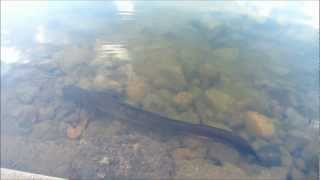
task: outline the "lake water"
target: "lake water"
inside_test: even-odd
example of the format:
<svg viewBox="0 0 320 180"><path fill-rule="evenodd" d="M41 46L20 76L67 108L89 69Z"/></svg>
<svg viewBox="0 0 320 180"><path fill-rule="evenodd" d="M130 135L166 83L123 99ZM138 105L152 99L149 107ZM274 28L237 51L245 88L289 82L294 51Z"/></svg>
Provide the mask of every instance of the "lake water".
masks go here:
<svg viewBox="0 0 320 180"><path fill-rule="evenodd" d="M7 2L1 2L1 167L73 179L245 179L317 179L319 175L319 22L318 2L248 2L244 1L224 2L180 2L158 1L150 3L145 1L75 2ZM162 126L146 128L132 125L131 121L144 124L146 119L142 120L140 115L121 118L122 111L117 112L120 116L111 116L104 112L110 111L108 99L98 96L99 92L107 93L111 92L119 97L123 103L140 109L143 115L147 111L191 125L201 124L225 130L234 134L248 142L263 161L258 163L247 157L223 141L214 140L191 133L180 134L162 129ZM65 95L63 89L71 84L97 97L95 101L76 94ZM68 95L81 99L81 105L68 101Z"/></svg>

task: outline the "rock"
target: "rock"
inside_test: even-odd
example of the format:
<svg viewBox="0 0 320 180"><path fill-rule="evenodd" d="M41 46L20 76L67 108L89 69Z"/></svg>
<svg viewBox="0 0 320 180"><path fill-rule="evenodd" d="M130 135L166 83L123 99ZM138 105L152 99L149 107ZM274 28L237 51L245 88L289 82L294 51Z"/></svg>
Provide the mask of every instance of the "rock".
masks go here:
<svg viewBox="0 0 320 180"><path fill-rule="evenodd" d="M183 89L187 85L181 65L176 61L176 54L171 57L166 48L166 51L162 51L162 49L158 49L155 51L150 53L150 57L143 61L137 62L134 66L134 70L140 77L145 77L148 82L153 85L157 88L164 88L169 90L178 91ZM166 55L165 57L160 53L165 53Z"/></svg>
<svg viewBox="0 0 320 180"><path fill-rule="evenodd" d="M180 92L175 96L174 100L176 104L183 106L187 106L191 104L192 100L192 94L188 92Z"/></svg>
<svg viewBox="0 0 320 180"><path fill-rule="evenodd" d="M279 104L276 100L272 100L270 104L270 113L273 115L271 116L278 119L282 119L283 117L284 111L284 107Z"/></svg>
<svg viewBox="0 0 320 180"><path fill-rule="evenodd" d="M95 121L91 121L86 129L87 130L83 132L83 138L96 137L98 140L100 136L101 137L110 137L110 138L119 134L122 130L126 128L126 125L122 124L120 121L116 120L111 121L110 119L96 119Z"/></svg>
<svg viewBox="0 0 320 180"><path fill-rule="evenodd" d="M230 126L231 127L233 128L231 129L238 129L242 127L244 123L244 113L239 111L234 111L232 112L225 118L227 122Z"/></svg>
<svg viewBox="0 0 320 180"><path fill-rule="evenodd" d="M27 134L31 132L35 123L39 122L38 113L35 107L30 105L31 106L25 106L25 107L19 115L17 122L18 124L19 131L23 133L23 134Z"/></svg>
<svg viewBox="0 0 320 180"><path fill-rule="evenodd" d="M263 168L258 175L253 178L256 180L263 180L267 179L278 180L285 180L287 176L288 172L288 168L286 167L274 167L272 168Z"/></svg>
<svg viewBox="0 0 320 180"><path fill-rule="evenodd" d="M56 111L55 113L56 107L53 107L49 105L50 106L44 107L40 107L38 111L38 115L39 121L44 120L51 120L55 119Z"/></svg>
<svg viewBox="0 0 320 180"><path fill-rule="evenodd" d="M292 127L303 127L307 126L308 120L306 119L299 113L293 108L287 108L287 110L285 112L286 118L288 125L290 125Z"/></svg>
<svg viewBox="0 0 320 180"><path fill-rule="evenodd" d="M196 113L195 114L192 110L188 110L190 111L183 112L179 114L178 115L176 118L177 120L181 120L182 121L191 123L196 124L200 123L199 122L199 119Z"/></svg>
<svg viewBox="0 0 320 180"><path fill-rule="evenodd" d="M263 146L257 150L258 156L259 156L261 160L261 164L264 166L270 167L273 166L280 166L282 163L282 159L281 152L279 147L275 145L269 144L270 145Z"/></svg>
<svg viewBox="0 0 320 180"><path fill-rule="evenodd" d="M303 176L305 175L299 170L295 168L293 168L290 172L287 177L288 180L300 180L305 178L305 179L308 179Z"/></svg>
<svg viewBox="0 0 320 180"><path fill-rule="evenodd" d="M187 147L191 149L197 149L203 147L205 145L203 141L203 140L198 137L190 135L185 137L181 140L183 141L181 142L183 147Z"/></svg>
<svg viewBox="0 0 320 180"><path fill-rule="evenodd" d="M78 139L80 136L82 132L82 130L79 126L75 127L70 126L70 127L67 128L67 134L68 138L73 139Z"/></svg>
<svg viewBox="0 0 320 180"><path fill-rule="evenodd" d="M198 99L194 102L195 110L195 111L199 116L202 120L208 120L213 119L214 115L214 113L208 106L204 101L199 98L200 99Z"/></svg>
<svg viewBox="0 0 320 180"><path fill-rule="evenodd" d="M206 95L208 99L209 103L213 109L217 110L219 112L227 112L234 101L234 100L232 97L225 93L214 88L212 88L206 91Z"/></svg>
<svg viewBox="0 0 320 180"><path fill-rule="evenodd" d="M97 136L89 137L87 142L82 144L74 143L61 139L54 141L44 141L39 139L20 136L1 136L1 143L5 143L1 148L1 165L10 168L18 168L27 171L35 171L44 174L51 174L60 177L72 177L78 179L97 179L97 172L102 177L109 179L156 179L160 177L164 179L170 179L174 172L174 162L168 153L166 144L154 140L146 136L142 136L137 134L114 136L101 136L97 140ZM138 152L134 151L128 142L133 142L141 145ZM106 157L110 159L109 164L107 164L107 159L102 157ZM101 159L102 164L98 163Z"/></svg>
<svg viewBox="0 0 320 180"><path fill-rule="evenodd" d="M305 170L305 163L303 159L299 158L297 159L295 159L294 162L295 166L298 170L303 171Z"/></svg>
<svg viewBox="0 0 320 180"><path fill-rule="evenodd" d="M164 89L159 89L161 90L151 90L150 93L145 96L142 101L143 106L146 110L162 114L169 117L174 118L174 116L177 120L176 116L178 116L178 114L176 111L173 100L174 98L174 96L168 91Z"/></svg>
<svg viewBox="0 0 320 180"><path fill-rule="evenodd" d="M63 137L60 128L59 123L52 121L45 120L38 123L33 126L33 130L31 134L30 135L31 138L44 141L53 140Z"/></svg>
<svg viewBox="0 0 320 180"><path fill-rule="evenodd" d="M264 138L269 138L273 137L274 133L274 127L273 123L271 119L257 112L249 111L246 115L245 125L248 132L249 132L253 135L258 136Z"/></svg>
<svg viewBox="0 0 320 180"><path fill-rule="evenodd" d="M63 50L55 54L55 61L60 68L65 72L69 72L74 70L74 67L88 63L88 60L93 58L95 54L93 50L93 49L85 47L70 46L66 46L66 47L62 49Z"/></svg>
<svg viewBox="0 0 320 180"><path fill-rule="evenodd" d="M216 160L222 163L223 164L227 162L230 163L235 164L240 160L240 156L238 152L233 148L224 144L216 142L210 142L209 144L209 148L207 154L207 158L210 160Z"/></svg>
<svg viewBox="0 0 320 180"><path fill-rule="evenodd" d="M67 134L68 138L73 139L78 139L82 133L85 128L86 128L88 121L87 117L81 118L81 116L80 117L80 122L75 126L69 126L67 129Z"/></svg>
<svg viewBox="0 0 320 180"><path fill-rule="evenodd" d="M131 80L128 82L127 91L127 95L130 100L135 100L135 101L139 100L145 96L145 84L143 80Z"/></svg>
<svg viewBox="0 0 320 180"><path fill-rule="evenodd" d="M177 148L174 152L174 157L175 159L184 160L182 159L189 160L195 158L195 155L190 149L186 148Z"/></svg>
<svg viewBox="0 0 320 180"><path fill-rule="evenodd" d="M190 149L192 152L195 158L204 158L206 156L207 150L206 141L204 140L200 137L190 135L190 136L185 137L182 139L181 146L184 148Z"/></svg>
<svg viewBox="0 0 320 180"><path fill-rule="evenodd" d="M200 97L203 93L203 92L200 88L196 86L192 86L190 89L190 93L192 94L193 99L196 99Z"/></svg>
<svg viewBox="0 0 320 180"><path fill-rule="evenodd" d="M300 157L302 153L304 148L312 141L311 137L308 137L308 132L304 132L297 130L293 130L288 134L286 134L284 141L285 141L284 144L289 151L292 156L296 157Z"/></svg>
<svg viewBox="0 0 320 180"><path fill-rule="evenodd" d="M121 84L118 82L114 80L108 78L102 74L98 74L98 76L97 74L93 81L93 87L94 87L99 90L112 89L113 89L117 90L121 88Z"/></svg>
<svg viewBox="0 0 320 180"><path fill-rule="evenodd" d="M207 88L211 86L217 86L222 84L223 83L221 73L217 71L217 69L214 65L208 64L204 64L200 66L198 70L199 71L199 75L200 83L202 88Z"/></svg>
<svg viewBox="0 0 320 180"><path fill-rule="evenodd" d="M176 161L176 174L174 178L177 179L226 179L224 180L231 179L247 179L249 178L246 173L239 168L231 164L227 163L223 166L217 166L213 165L206 161L201 159L195 159L191 160L180 160Z"/></svg>

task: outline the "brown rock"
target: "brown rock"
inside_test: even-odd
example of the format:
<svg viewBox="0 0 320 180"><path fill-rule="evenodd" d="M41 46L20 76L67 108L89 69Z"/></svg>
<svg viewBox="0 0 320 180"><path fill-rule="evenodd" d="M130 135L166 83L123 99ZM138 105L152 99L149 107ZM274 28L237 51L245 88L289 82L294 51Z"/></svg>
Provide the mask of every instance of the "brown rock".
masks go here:
<svg viewBox="0 0 320 180"><path fill-rule="evenodd" d="M129 98L130 99L134 100L138 100L145 96L145 84L143 80L131 80L128 82L127 91L127 95Z"/></svg>
<svg viewBox="0 0 320 180"><path fill-rule="evenodd" d="M183 159L187 160L192 159L196 156L195 155L190 149L186 148L177 148L174 153L175 158L178 159L183 160Z"/></svg>
<svg viewBox="0 0 320 180"><path fill-rule="evenodd" d="M79 138L82 132L82 130L80 126L72 127L71 126L67 128L67 134L68 138L72 139L76 139Z"/></svg>
<svg viewBox="0 0 320 180"><path fill-rule="evenodd" d="M88 118L86 114L84 113L80 113L80 122L75 126L69 126L67 129L67 134L68 138L73 139L78 139L82 133L83 131L86 127L88 122Z"/></svg>
<svg viewBox="0 0 320 180"><path fill-rule="evenodd" d="M179 92L175 97L174 101L178 104L181 105L185 106L189 105L192 101L192 94L188 92Z"/></svg>
<svg viewBox="0 0 320 180"><path fill-rule="evenodd" d="M257 112L249 111L246 115L245 125L247 130L248 131L254 135L259 136L265 138L269 138L273 136L274 132L274 126L271 119Z"/></svg>

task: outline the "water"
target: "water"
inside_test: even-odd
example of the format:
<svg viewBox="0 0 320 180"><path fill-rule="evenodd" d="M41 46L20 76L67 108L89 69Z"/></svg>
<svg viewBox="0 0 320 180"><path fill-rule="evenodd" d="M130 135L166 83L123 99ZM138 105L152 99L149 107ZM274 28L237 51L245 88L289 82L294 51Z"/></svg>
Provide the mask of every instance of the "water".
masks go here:
<svg viewBox="0 0 320 180"><path fill-rule="evenodd" d="M22 4L4 2L1 9L1 167L10 168L68 178L98 179L123 178L191 178L218 179L251 178L294 179L317 178L319 154L319 28L316 2L249 3L240 1L230 2L155 2L151 3L126 1L104 2L30 2ZM150 129L135 127L115 117L100 114L67 101L63 96L62 88L69 85L74 85L91 92L112 92L120 96L124 102L147 111L155 112L172 119L194 124L203 124L231 131L247 140L260 156L268 160L263 164L254 163L231 147L223 143L194 135L177 135L160 128ZM91 102L87 102L86 106L97 106ZM137 122L138 117L131 117ZM101 106L103 110L109 107Z"/></svg>

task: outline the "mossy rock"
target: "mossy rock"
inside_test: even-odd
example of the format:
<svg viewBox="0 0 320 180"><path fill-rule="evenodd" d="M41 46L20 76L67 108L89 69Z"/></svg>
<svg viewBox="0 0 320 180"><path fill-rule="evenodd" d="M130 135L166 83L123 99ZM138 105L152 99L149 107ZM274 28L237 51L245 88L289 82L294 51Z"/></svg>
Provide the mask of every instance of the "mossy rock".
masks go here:
<svg viewBox="0 0 320 180"><path fill-rule="evenodd" d="M185 88L187 84L183 71L182 66L176 61L177 57L174 55L167 55L170 57L163 57L165 56L161 54L160 55L161 49L160 52L151 52L151 54L145 56L149 57L150 55L150 59L147 59L135 62L133 68L134 66L134 71L139 75L146 78L151 84L158 88L164 88L176 91L181 90ZM151 55L154 54L154 56Z"/></svg>
<svg viewBox="0 0 320 180"><path fill-rule="evenodd" d="M212 109L216 109L219 112L228 112L230 108L234 101L234 100L232 97L225 93L214 88L212 88L206 91L206 95L208 99L209 105L210 105Z"/></svg>

